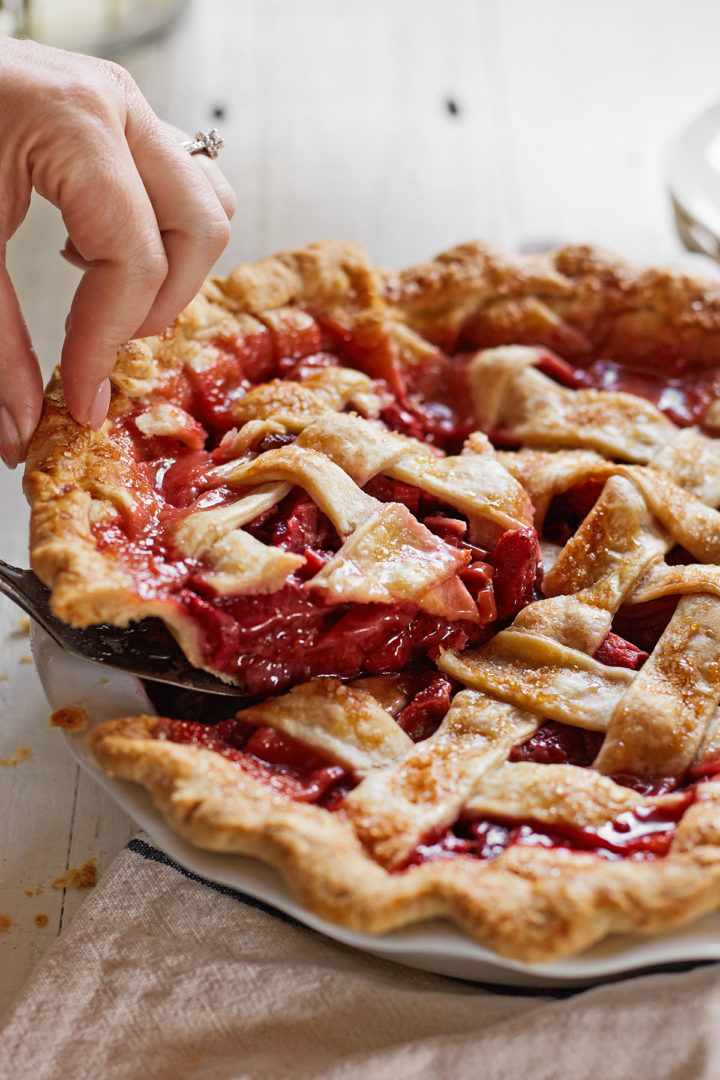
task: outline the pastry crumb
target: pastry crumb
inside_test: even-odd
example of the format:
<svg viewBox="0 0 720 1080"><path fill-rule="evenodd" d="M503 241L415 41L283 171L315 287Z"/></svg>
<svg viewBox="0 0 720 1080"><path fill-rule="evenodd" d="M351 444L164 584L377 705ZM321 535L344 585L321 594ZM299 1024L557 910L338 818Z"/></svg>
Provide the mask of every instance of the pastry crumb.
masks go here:
<svg viewBox="0 0 720 1080"><path fill-rule="evenodd" d="M27 654L20 657L20 664L30 664L34 663L34 659L33 659L32 655Z"/></svg>
<svg viewBox="0 0 720 1080"><path fill-rule="evenodd" d="M8 932L12 925L12 920L11 916L4 912L0 912L0 932Z"/></svg>
<svg viewBox="0 0 720 1080"><path fill-rule="evenodd" d="M32 757L33 753L32 749L25 747L16 747L10 758L0 758L0 766L16 767L19 763Z"/></svg>
<svg viewBox="0 0 720 1080"><path fill-rule="evenodd" d="M96 870L95 859L88 859L82 868L70 867L66 873L56 879L52 883L52 888L86 888L94 886L97 880L97 874Z"/></svg>
<svg viewBox="0 0 720 1080"><path fill-rule="evenodd" d="M64 730L72 732L82 730L86 727L88 720L88 714L83 708L70 706L59 709L52 713L50 717L50 725L63 728Z"/></svg>
<svg viewBox="0 0 720 1080"><path fill-rule="evenodd" d="M0 681L7 681L9 677L7 673L0 673Z"/></svg>
<svg viewBox="0 0 720 1080"><path fill-rule="evenodd" d="M18 623L16 629L15 629L9 633L9 637L14 638L28 637L30 630L30 619L26 616L18 618Z"/></svg>
<svg viewBox="0 0 720 1080"><path fill-rule="evenodd" d="M32 890L24 890L26 896L31 897L34 895L34 891Z"/></svg>
<svg viewBox="0 0 720 1080"><path fill-rule="evenodd" d="M38 913L35 917L35 925L42 928L47 925L48 921L48 916L43 913Z"/></svg>

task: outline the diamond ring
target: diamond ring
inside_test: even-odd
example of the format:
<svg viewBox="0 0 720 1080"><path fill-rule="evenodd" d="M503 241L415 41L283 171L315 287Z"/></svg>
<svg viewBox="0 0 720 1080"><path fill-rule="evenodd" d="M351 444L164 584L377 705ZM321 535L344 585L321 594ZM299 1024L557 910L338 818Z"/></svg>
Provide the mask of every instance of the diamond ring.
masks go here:
<svg viewBox="0 0 720 1080"><path fill-rule="evenodd" d="M180 145L192 155L202 153L213 159L217 157L219 150L224 147L224 142L217 129L213 129L209 132L198 131L194 139L190 140L182 141Z"/></svg>

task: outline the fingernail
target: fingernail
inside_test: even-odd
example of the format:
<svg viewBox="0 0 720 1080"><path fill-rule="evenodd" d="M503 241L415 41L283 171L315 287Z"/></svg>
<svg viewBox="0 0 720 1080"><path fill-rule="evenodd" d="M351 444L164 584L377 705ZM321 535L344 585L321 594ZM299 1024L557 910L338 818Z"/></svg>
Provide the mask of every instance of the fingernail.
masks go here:
<svg viewBox="0 0 720 1080"><path fill-rule="evenodd" d="M0 456L7 467L13 469L17 467L20 457L20 438L18 429L12 416L5 406L0 406Z"/></svg>
<svg viewBox="0 0 720 1080"><path fill-rule="evenodd" d="M59 252L63 259L76 268L84 271L90 268L90 264L75 251L64 248Z"/></svg>
<svg viewBox="0 0 720 1080"><path fill-rule="evenodd" d="M99 429L106 418L110 399L111 390L110 381L106 378L100 385L97 390L87 413L87 424L95 431Z"/></svg>

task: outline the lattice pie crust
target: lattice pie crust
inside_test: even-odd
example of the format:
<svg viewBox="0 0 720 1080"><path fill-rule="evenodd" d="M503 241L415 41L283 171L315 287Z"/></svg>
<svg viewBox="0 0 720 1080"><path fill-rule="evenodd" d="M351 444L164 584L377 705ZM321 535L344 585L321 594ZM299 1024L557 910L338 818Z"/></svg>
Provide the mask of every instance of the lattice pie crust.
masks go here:
<svg viewBox="0 0 720 1080"><path fill-rule="evenodd" d="M33 507L31 559L61 617L78 624L161 616L194 663L231 676L208 657L202 626L177 604L170 567L192 567L194 587L222 608L236 597L276 597L294 574L304 597L351 613L402 609L416 628L440 620L448 632L405 665L286 680L279 693L241 711L238 731L272 733L314 756L335 797L290 794L284 771L242 745L204 743L193 726L145 716L105 723L90 734L93 751L108 773L145 785L167 819L191 842L220 852L253 854L277 867L308 910L354 929L380 933L428 917L448 917L478 941L505 955L536 963L580 950L613 931L659 932L719 906L720 900L720 516L720 413L713 373L720 351L720 289L667 271L638 271L590 248L567 248L546 257L510 258L482 245L466 245L398 275L374 269L357 245L323 244L239 268L226 279L212 279L166 335L127 345L118 358L110 419L96 435L72 422L55 379L28 463L25 486ZM259 333L272 335L276 367L216 406L231 427L182 507L159 510L157 461L202 451L205 434L188 403L228 349L243 357ZM264 540L251 523L268 519L299 487L321 511L334 547L315 557ZM438 671L452 688L452 702L432 734L407 733L408 672L420 662L426 687ZM535 528L541 540L544 570L501 607L502 553ZM586 760L536 751L547 731L575 732L590 750ZM657 611L666 613L651 646L618 644L619 625L652 623ZM452 364L461 373L462 415L442 425ZM164 561L132 553L133 536L147 545L161 530ZM637 396L607 376L625 368L646 381ZM382 495L379 479L391 492L420 491L417 507ZM297 347L314 325L323 328L314 354ZM558 509L571 498L578 518L557 528ZM468 571L486 564L492 588ZM161 565L162 588L146 576ZM278 374L277 357L292 359Z"/></svg>

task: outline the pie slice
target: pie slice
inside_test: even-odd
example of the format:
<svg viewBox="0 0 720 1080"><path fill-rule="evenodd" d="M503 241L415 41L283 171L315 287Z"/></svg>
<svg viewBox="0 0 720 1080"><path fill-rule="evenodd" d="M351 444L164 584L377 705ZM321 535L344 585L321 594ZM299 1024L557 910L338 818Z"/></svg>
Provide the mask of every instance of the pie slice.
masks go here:
<svg viewBox="0 0 720 1080"><path fill-rule="evenodd" d="M260 695L286 689L316 675L350 678L431 665L441 649L479 643L531 598L540 558L529 499L483 437L426 440L418 424L391 422L402 415L407 394L400 378L395 341L380 278L354 246L323 245L210 282L166 335L128 345L119 356L109 418L97 434L75 425L64 408L57 375L49 388L44 418L29 458L25 485L33 507L31 555L34 570L51 587L54 612L73 625L117 624L153 616L165 621L192 663Z"/></svg>
<svg viewBox="0 0 720 1080"><path fill-rule="evenodd" d="M27 470L33 510L32 564L52 588L56 611L78 624L161 616L194 662L247 685L260 700L217 724L191 713L119 719L96 727L89 736L95 756L109 773L145 785L168 820L190 841L217 851L255 855L278 867L302 904L324 918L363 931L382 932L430 917L447 917L488 948L531 963L584 949L613 931L660 932L720 906L720 371L720 288L667 271L638 271L590 248L568 248L545 257L514 258L470 244L398 275L374 270L356 246L319 245L214 279L165 337L128 346L121 355L110 419L96 436L71 423L54 388Z"/></svg>

